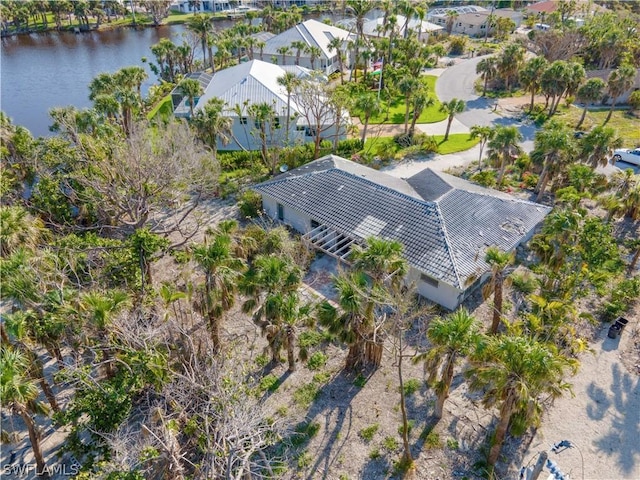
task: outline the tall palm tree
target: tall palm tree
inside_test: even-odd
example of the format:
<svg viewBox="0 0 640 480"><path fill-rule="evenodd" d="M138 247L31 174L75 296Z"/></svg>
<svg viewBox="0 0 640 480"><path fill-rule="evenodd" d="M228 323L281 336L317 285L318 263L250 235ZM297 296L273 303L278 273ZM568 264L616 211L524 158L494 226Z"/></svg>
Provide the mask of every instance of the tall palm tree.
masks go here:
<svg viewBox="0 0 640 480"><path fill-rule="evenodd" d="M422 83L412 96L412 117L411 124L408 131L409 135L413 137L415 130L415 126L424 109L434 105L436 100L430 95L427 87Z"/></svg>
<svg viewBox="0 0 640 480"><path fill-rule="evenodd" d="M305 51L309 56L311 68L313 70L315 70L315 63L318 58L322 55L322 50L318 47L311 45L306 48Z"/></svg>
<svg viewBox="0 0 640 480"><path fill-rule="evenodd" d="M412 93L418 88L420 80L406 71L401 72L401 75L397 82L397 88L404 97L405 101L405 109L404 134L408 133L408 127Z"/></svg>
<svg viewBox="0 0 640 480"><path fill-rule="evenodd" d="M202 95L203 91L202 86L199 81L195 79L188 78L183 80L180 84L180 89L183 95L188 99L190 111L190 118L194 118L194 110L196 99Z"/></svg>
<svg viewBox="0 0 640 480"><path fill-rule="evenodd" d="M375 7L375 3L368 0L347 0L347 8L351 14L355 17L356 36L353 65L353 71L355 80L357 80L357 65L359 58L359 50L364 34L363 32L365 19L366 14Z"/></svg>
<svg viewBox="0 0 640 480"><path fill-rule="evenodd" d="M342 50L343 40L337 37L333 37L328 44L328 49L330 52L335 51L337 56L340 73L341 79L341 84L344 84L344 65L343 67L344 54Z"/></svg>
<svg viewBox="0 0 640 480"><path fill-rule="evenodd" d="M414 363L425 362L425 370L429 372L428 383L435 389L437 396L434 413L437 419L442 418L444 404L449 395L450 387L453 379L454 369L458 358L467 356L472 352L479 339L479 323L466 309L462 308L442 318L438 318L432 321L427 331L427 335L432 347L426 352L420 354L413 358Z"/></svg>
<svg viewBox="0 0 640 480"><path fill-rule="evenodd" d="M286 72L284 75L277 78L277 83L285 88L287 97L286 131L285 136L285 144L288 145L289 143L290 130L291 110L291 96L295 88L299 83L300 81L296 74L292 72Z"/></svg>
<svg viewBox="0 0 640 480"><path fill-rule="evenodd" d="M554 120L547 122L543 128L536 133L534 145L534 149L531 153L532 160L537 163L542 163L543 167L537 184L535 190L538 194L536 200L539 201L543 195L550 179L562 172L570 160L574 147L573 135L566 125Z"/></svg>
<svg viewBox="0 0 640 480"><path fill-rule="evenodd" d="M490 330L490 334L496 334L502 317L503 301L503 288L507 274L507 269L514 261L514 254L505 252L496 247L490 247L486 249L485 260L491 267L492 278L485 291L485 295L493 290L493 311L492 324Z"/></svg>
<svg viewBox="0 0 640 480"><path fill-rule="evenodd" d="M353 268L360 270L368 274L372 279L375 284L380 285L384 283L389 283L394 286L398 286L408 272L408 264L403 254L403 247L401 243L394 240L390 240L374 237L370 237L366 239L364 247L357 245L353 245L349 259L353 262Z"/></svg>
<svg viewBox="0 0 640 480"><path fill-rule="evenodd" d="M282 61L281 65L286 65L286 59L285 57L291 53L291 47L287 45L283 45L277 49L277 53L281 55Z"/></svg>
<svg viewBox="0 0 640 480"><path fill-rule="evenodd" d="M498 57L497 64L498 73L501 76L505 83L505 89L511 92L511 79L514 78L520 69L524 60L524 48L518 44L512 43L507 45Z"/></svg>
<svg viewBox="0 0 640 480"><path fill-rule="evenodd" d="M501 185L507 165L513 162L516 155L520 150L518 143L522 141L523 137L516 127L511 126L507 127L503 126L499 126L495 128L495 134L493 138L488 141L489 155L496 156L500 161L500 168L497 183Z"/></svg>
<svg viewBox="0 0 640 480"><path fill-rule="evenodd" d="M367 130L370 118L377 115L381 112L381 104L376 95L372 92L366 92L359 95L355 100L354 105L357 110L361 112L364 118L361 139L362 145L365 145Z"/></svg>
<svg viewBox="0 0 640 480"><path fill-rule="evenodd" d="M476 73L480 74L483 81L483 91L482 96L485 96L488 84L488 82L494 78L497 74L497 60L494 56L481 59L476 66ZM433 52L436 52L435 48ZM437 58L436 63L437 65Z"/></svg>
<svg viewBox="0 0 640 480"><path fill-rule="evenodd" d="M444 141L447 141L449 134L451 125L456 114L464 111L466 104L463 100L454 98L447 102L443 102L440 108L440 111L446 113L448 117L447 127L445 134Z"/></svg>
<svg viewBox="0 0 640 480"><path fill-rule="evenodd" d="M4 257L8 257L20 247L32 251L36 249L41 240L46 239L48 233L41 219L34 217L24 208L20 206L12 206L0 205L0 256Z"/></svg>
<svg viewBox="0 0 640 480"><path fill-rule="evenodd" d="M239 258L234 255L233 241L230 234L219 230L212 237L206 236L204 244L196 245L193 249L194 258L205 275L204 292L204 304L214 350L219 352L220 346L220 326L223 315L232 308L235 302L239 281L246 264ZM232 224L237 224L231 220Z"/></svg>
<svg viewBox="0 0 640 480"><path fill-rule="evenodd" d="M572 80L573 71L570 63L562 60L556 60L544 70L541 79L541 88L549 103L549 116L554 115L562 97L566 91Z"/></svg>
<svg viewBox="0 0 640 480"><path fill-rule="evenodd" d="M216 157L218 140L223 145L228 144L232 137L232 129L233 121L231 117L224 115L224 108L225 104L223 100L216 97L211 97L207 102L203 108L198 111L193 119L194 124L201 137L212 150L213 156Z"/></svg>
<svg viewBox="0 0 640 480"><path fill-rule="evenodd" d="M301 52L304 51L307 45L305 42L298 40L291 42L291 48L295 49L295 65L299 65L300 60Z"/></svg>
<svg viewBox="0 0 640 480"><path fill-rule="evenodd" d="M605 81L597 77L595 77L587 80L577 91L577 99L584 103L584 108L580 119L575 128L579 129L582 125L585 119L589 103L592 103L602 99L603 93L606 86Z"/></svg>
<svg viewBox="0 0 640 480"><path fill-rule="evenodd" d="M580 144L580 157L582 161L592 166L594 169L599 166L603 167L608 165L615 149L622 147L623 141L621 137L618 137L616 130L610 127L602 126L596 126L581 139Z"/></svg>
<svg viewBox="0 0 640 480"><path fill-rule="evenodd" d="M207 67L207 49L208 37L213 34L214 30L211 16L203 14L196 14L187 20L187 29L197 35L200 41L203 55L203 62ZM209 54L208 63L210 67L213 63L213 59Z"/></svg>
<svg viewBox="0 0 640 480"><path fill-rule="evenodd" d="M265 164L271 170L272 176L276 171L277 162L270 161L268 148L269 140L269 131L270 125L274 120L275 116L275 112L272 106L269 103L263 102L261 103L248 105L247 113L254 118L257 126L257 132L261 145L261 152L262 158Z"/></svg>
<svg viewBox="0 0 640 480"><path fill-rule="evenodd" d="M538 425L543 411L540 395L545 394L547 398L557 398L570 389L570 385L563 380L565 370L570 369L575 373L578 361L561 356L553 345L539 343L531 338L503 335L488 338L477 350L472 360L471 368L465 373L470 380L470 389L483 392L483 405L488 408L499 406L499 418L488 457L488 466L493 467L498 459L503 442L509 429L520 435L528 425Z"/></svg>
<svg viewBox="0 0 640 480"><path fill-rule="evenodd" d="M608 93L611 98L611 106L608 114L604 122L604 124L608 123L613 113L614 108L619 97L633 86L637 71L630 63L624 63L610 73L607 82Z"/></svg>
<svg viewBox="0 0 640 480"><path fill-rule="evenodd" d="M495 136L495 129L489 126L475 125L470 128L470 138L477 138L481 139L479 143L480 147L478 164L478 168L481 172L482 168L482 161L483 151L488 142Z"/></svg>
<svg viewBox="0 0 640 480"><path fill-rule="evenodd" d="M37 401L38 389L34 380L28 377L28 362L22 353L3 344L0 348L0 396L3 406L9 408L22 418L27 428L29 437L36 462L38 475L44 475L46 466L40 444L40 440L32 414L44 411L43 406Z"/></svg>
<svg viewBox="0 0 640 480"><path fill-rule="evenodd" d="M144 68L137 66L122 67L115 75L116 82L120 85L124 84L127 88L134 89L139 97L141 98L141 87L145 80L147 80L148 76Z"/></svg>
<svg viewBox="0 0 640 480"><path fill-rule="evenodd" d="M456 10L447 10L446 15L447 16L446 23L445 27L447 34L451 35L456 19L458 18L459 14Z"/></svg>
<svg viewBox="0 0 640 480"><path fill-rule="evenodd" d="M521 83L527 90L531 92L531 100L529 110L529 112L533 111L535 94L541 88L541 77L548 64L547 60L541 56L535 56L525 63L519 74Z"/></svg>

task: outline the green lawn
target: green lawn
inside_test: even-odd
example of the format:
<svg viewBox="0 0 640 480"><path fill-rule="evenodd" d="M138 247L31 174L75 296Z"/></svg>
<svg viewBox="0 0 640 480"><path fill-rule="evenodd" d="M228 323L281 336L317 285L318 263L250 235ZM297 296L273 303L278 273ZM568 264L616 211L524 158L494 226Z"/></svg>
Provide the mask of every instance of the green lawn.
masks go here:
<svg viewBox="0 0 640 480"><path fill-rule="evenodd" d="M448 140L444 142L444 135L437 135L433 136L438 144L438 154L449 154L467 150L473 147L479 142L479 138L470 138L469 134L464 133L462 134L450 134ZM368 138L364 144L363 152L370 154L374 154L381 150L389 151L389 149L396 153L401 152L402 149L394 142L393 137L379 137L375 138Z"/></svg>
<svg viewBox="0 0 640 480"><path fill-rule="evenodd" d="M610 121L607 125L616 129L623 142L625 148L633 148L640 145L640 120L623 110L615 110ZM582 114L582 108L573 106L569 108L561 106L554 117L564 121L572 128L575 128ZM603 110L599 111L588 111L584 122L580 128L583 131L588 131L592 128L603 123L608 114L608 110Z"/></svg>
<svg viewBox="0 0 640 480"><path fill-rule="evenodd" d="M370 124L404 124L405 109L404 96L399 95L394 98L390 102L384 99L381 100L382 106L382 112L379 116L372 117L369 121ZM437 78L436 76L422 76L421 79L427 86L432 97L435 101L434 105L424 110L416 123L433 123L441 121L446 118L446 114L439 111L441 104L435 94L435 85ZM363 117L355 108L352 113L363 121Z"/></svg>

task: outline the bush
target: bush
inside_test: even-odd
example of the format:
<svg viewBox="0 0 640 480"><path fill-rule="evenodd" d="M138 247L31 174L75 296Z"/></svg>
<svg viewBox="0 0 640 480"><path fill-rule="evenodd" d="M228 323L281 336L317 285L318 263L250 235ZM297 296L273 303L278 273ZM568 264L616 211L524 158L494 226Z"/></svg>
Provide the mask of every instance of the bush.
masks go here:
<svg viewBox="0 0 640 480"><path fill-rule="evenodd" d="M254 218L259 216L262 211L262 200L261 195L254 191L250 190L246 190L241 194L239 201L239 209L241 213L244 218Z"/></svg>
<svg viewBox="0 0 640 480"><path fill-rule="evenodd" d="M376 432L377 432L379 428L379 424L377 423L367 427L366 427L362 429L358 433L361 438L367 442L371 441Z"/></svg>
<svg viewBox="0 0 640 480"><path fill-rule="evenodd" d="M467 43L467 38L462 36L452 36L449 45L449 53L452 55L462 55L465 51Z"/></svg>
<svg viewBox="0 0 640 480"><path fill-rule="evenodd" d="M404 392L405 396L410 396L412 395L419 390L421 385L421 381L417 379L409 379L404 382L403 388L404 386Z"/></svg>
<svg viewBox="0 0 640 480"><path fill-rule="evenodd" d="M217 157L220 163L221 169L224 171L229 171L241 169L254 169L256 164L262 164L262 160L259 151L229 151L227 152L218 152Z"/></svg>
<svg viewBox="0 0 640 480"><path fill-rule="evenodd" d="M347 158L352 155L363 149L363 142L359 139L346 139L338 142L336 154Z"/></svg>
<svg viewBox="0 0 640 480"><path fill-rule="evenodd" d="M316 352L312 354L308 361L307 366L310 370L318 370L322 368L326 364L327 360L327 356L322 352Z"/></svg>
<svg viewBox="0 0 640 480"><path fill-rule="evenodd" d="M625 313L632 302L640 296L640 276L639 276L628 279L622 280L612 291L610 299L604 303L602 310L603 318L606 321L610 321Z"/></svg>
<svg viewBox="0 0 640 480"><path fill-rule="evenodd" d="M489 170L484 170L486 171L479 172L473 175L470 180L479 184L486 187L494 187L497 182L496 176L496 172Z"/></svg>
<svg viewBox="0 0 640 480"><path fill-rule="evenodd" d="M634 111L640 110L640 90L635 90L630 96L628 101L631 107Z"/></svg>

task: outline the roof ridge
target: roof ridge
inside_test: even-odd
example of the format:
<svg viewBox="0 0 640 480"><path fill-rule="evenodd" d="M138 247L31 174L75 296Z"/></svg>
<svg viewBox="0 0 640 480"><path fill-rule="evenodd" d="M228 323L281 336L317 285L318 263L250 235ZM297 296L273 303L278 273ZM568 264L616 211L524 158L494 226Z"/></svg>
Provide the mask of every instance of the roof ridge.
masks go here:
<svg viewBox="0 0 640 480"><path fill-rule="evenodd" d="M457 283L456 287L463 287L463 284L461 280L459 271L455 256L453 254L452 250L449 236L448 232L440 206L437 201L434 202L437 212L437 213L445 240L446 250L449 255Z"/></svg>

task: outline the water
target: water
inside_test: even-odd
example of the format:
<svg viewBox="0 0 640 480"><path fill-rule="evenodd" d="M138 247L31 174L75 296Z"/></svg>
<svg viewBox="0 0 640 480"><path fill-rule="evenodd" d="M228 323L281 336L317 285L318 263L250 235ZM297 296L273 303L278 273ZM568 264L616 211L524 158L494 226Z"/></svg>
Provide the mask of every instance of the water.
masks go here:
<svg viewBox="0 0 640 480"><path fill-rule="evenodd" d="M178 25L138 30L126 28L114 30L76 34L68 32L22 35L2 38L0 62L0 107L12 120L14 124L25 126L35 136L48 135L51 121L48 112L51 107L72 105L78 108L90 107L88 84L94 77L103 72L112 73L125 66L138 65L146 67L149 78L142 87L145 94L151 84L157 83L157 78L142 61L143 56L151 62L156 61L149 48L163 38L170 38L177 43L182 43L181 34L186 30L184 26ZM200 48L196 46L195 51L198 57Z"/></svg>

